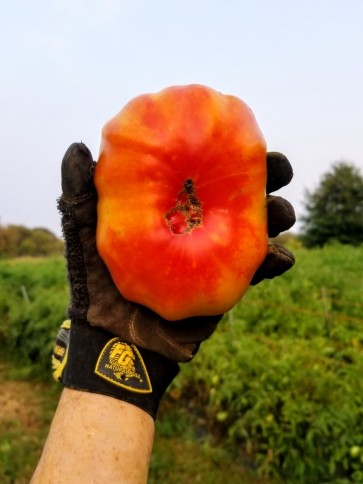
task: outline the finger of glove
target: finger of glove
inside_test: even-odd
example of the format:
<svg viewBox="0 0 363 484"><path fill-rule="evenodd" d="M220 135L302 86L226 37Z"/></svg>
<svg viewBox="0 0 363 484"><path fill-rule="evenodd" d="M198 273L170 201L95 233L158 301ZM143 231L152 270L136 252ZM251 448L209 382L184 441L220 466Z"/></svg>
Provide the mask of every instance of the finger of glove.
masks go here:
<svg viewBox="0 0 363 484"><path fill-rule="evenodd" d="M162 341L162 348L163 352L169 352L168 357L179 362L186 362L191 360L195 355L199 349L201 343L210 337L214 332L223 315L217 315L215 316L205 316L186 319L179 321L170 323L170 321L160 320L158 325L157 332Z"/></svg>
<svg viewBox="0 0 363 484"><path fill-rule="evenodd" d="M296 220L295 212L293 207L290 202L283 198L278 196L274 196L268 195L267 198L268 229L268 237L276 237L279 233L287 230L293 226Z"/></svg>
<svg viewBox="0 0 363 484"><path fill-rule="evenodd" d="M267 181L266 190L268 194L277 190L289 184L293 176L293 170L291 165L287 158L283 154L276 152L267 152Z"/></svg>
<svg viewBox="0 0 363 484"><path fill-rule="evenodd" d="M270 244L268 249L268 253L264 261L260 267L256 272L251 282L251 285L256 285L264 279L271 279L281 275L288 270L294 265L295 261L295 257L289 250L282 246L278 244Z"/></svg>
<svg viewBox="0 0 363 484"><path fill-rule="evenodd" d="M186 319L174 322L163 320L160 321L159 326L163 328L164 333L171 337L180 344L199 344L209 338L217 328L217 326L223 315L216 315L212 316L203 316Z"/></svg>
<svg viewBox="0 0 363 484"><path fill-rule="evenodd" d="M72 224L72 232L77 231L79 236L82 241L94 236L97 220L97 195L93 181L93 175L95 164L88 148L82 143L73 143L68 149L63 158L61 171L62 175L62 195L59 201L59 209L63 215L62 220L64 235L68 234L67 226Z"/></svg>
<svg viewBox="0 0 363 484"><path fill-rule="evenodd" d="M94 162L90 150L82 143L73 143L68 149L63 157L61 169L62 181L62 196L64 200L72 202L74 200L95 191L93 179Z"/></svg>
<svg viewBox="0 0 363 484"><path fill-rule="evenodd" d="M172 360L180 362L186 362L191 360L198 350L201 343L211 336L215 330L219 321L222 316L218 316L193 318L191 319L171 323L164 320L160 320L149 336L148 341L148 345L153 340L153 344L156 348L156 352L160 353Z"/></svg>

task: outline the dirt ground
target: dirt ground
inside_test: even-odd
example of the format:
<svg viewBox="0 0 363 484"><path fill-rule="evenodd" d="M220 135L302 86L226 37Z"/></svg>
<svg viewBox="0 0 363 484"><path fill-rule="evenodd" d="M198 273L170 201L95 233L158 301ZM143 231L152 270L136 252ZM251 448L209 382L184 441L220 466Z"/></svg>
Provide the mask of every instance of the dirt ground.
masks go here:
<svg viewBox="0 0 363 484"><path fill-rule="evenodd" d="M0 362L0 483L11 484L28 484L42 450L55 403L53 404L54 396L50 395L45 384L18 379L9 365Z"/></svg>
<svg viewBox="0 0 363 484"><path fill-rule="evenodd" d="M34 392L34 388L30 383L17 381L1 381L0 406L0 424L7 422L15 421L27 429L32 430L37 430L40 425L41 407L39 401L36 396L37 392Z"/></svg>

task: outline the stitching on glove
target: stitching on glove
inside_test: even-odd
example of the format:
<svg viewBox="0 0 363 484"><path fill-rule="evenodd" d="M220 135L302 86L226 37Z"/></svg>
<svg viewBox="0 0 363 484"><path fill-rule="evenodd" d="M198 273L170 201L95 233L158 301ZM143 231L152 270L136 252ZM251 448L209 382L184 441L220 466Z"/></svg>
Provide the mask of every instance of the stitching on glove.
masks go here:
<svg viewBox="0 0 363 484"><path fill-rule="evenodd" d="M135 325L136 317L139 311L139 308L136 306L130 316L130 327L129 325L131 337L132 339L136 344L141 346L143 344L142 343L135 329Z"/></svg>
<svg viewBox="0 0 363 484"><path fill-rule="evenodd" d="M86 238L83 240L82 241L83 246L87 248L91 246L92 245L96 245L96 235L91 235L87 238Z"/></svg>
<svg viewBox="0 0 363 484"><path fill-rule="evenodd" d="M156 330L156 334L167 343L170 347L175 349L181 357L183 361L188 361L192 359L193 355L187 348L176 343L166 335L166 334L163 330L159 322L157 322L155 330Z"/></svg>
<svg viewBox="0 0 363 484"><path fill-rule="evenodd" d="M62 200L63 203L70 206L74 206L79 204L92 198L95 197L95 193L90 192L79 196L78 197L74 197L67 199L68 198L63 195L62 196L59 200Z"/></svg>

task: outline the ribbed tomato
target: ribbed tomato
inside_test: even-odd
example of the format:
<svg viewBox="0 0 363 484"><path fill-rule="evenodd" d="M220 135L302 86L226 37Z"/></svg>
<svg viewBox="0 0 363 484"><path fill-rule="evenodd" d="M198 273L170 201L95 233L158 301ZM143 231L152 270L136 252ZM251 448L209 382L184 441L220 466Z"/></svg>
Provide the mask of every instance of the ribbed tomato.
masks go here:
<svg viewBox="0 0 363 484"><path fill-rule="evenodd" d="M169 87L157 93L142 95L132 100L113 118L103 128L100 154L95 173L95 183L99 198L98 207L97 247L118 289L125 298L146 306L168 320L177 320L193 316L221 314L231 309L246 291L253 275L264 259L267 251L266 182L266 145L252 112L244 102L234 96L224 95L210 88L199 85Z"/></svg>

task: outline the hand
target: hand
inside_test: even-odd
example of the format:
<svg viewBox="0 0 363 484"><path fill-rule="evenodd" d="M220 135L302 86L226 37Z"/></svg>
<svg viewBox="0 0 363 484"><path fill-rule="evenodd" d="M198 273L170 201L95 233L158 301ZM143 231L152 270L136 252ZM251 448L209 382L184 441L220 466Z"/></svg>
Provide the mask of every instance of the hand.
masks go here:
<svg viewBox="0 0 363 484"><path fill-rule="evenodd" d="M93 182L95 163L89 150L83 143L73 143L67 151L62 162L62 195L59 201L59 209L62 214L62 224L66 247L66 254L71 293L70 317L74 323L89 323L94 326L100 327L130 343L164 356L173 361L183 362L191 360L197 351L201 342L208 338L214 331L222 315L203 317L197 317L171 323L163 319L147 308L124 299L115 286L107 269L97 251L95 238L97 221L97 195ZM280 197L269 194L289 183L293 175L290 163L284 156L278 153L268 153L267 158L267 184L268 232L270 237L274 237L282 231L290 228L295 222L294 210L289 202ZM294 256L284 247L270 243L266 259L256 273L251 283L256 284L266 278L272 278L281 274L294 265Z"/></svg>

